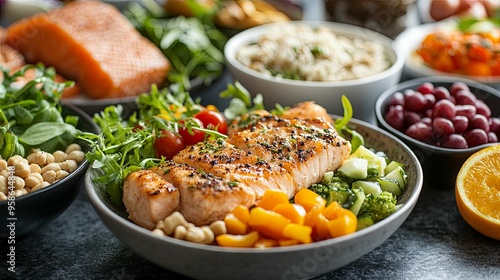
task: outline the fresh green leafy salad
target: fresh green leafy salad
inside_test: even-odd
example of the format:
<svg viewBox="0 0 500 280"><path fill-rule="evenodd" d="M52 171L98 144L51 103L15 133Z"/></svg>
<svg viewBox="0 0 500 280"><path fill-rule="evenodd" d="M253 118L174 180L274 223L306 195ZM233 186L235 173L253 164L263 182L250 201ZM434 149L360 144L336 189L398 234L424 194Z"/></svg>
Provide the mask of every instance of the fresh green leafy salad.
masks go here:
<svg viewBox="0 0 500 280"><path fill-rule="evenodd" d="M5 159L15 155L26 156L32 148L38 148L43 151L52 152L58 149L63 149L76 141L75 135L79 132L76 126L78 122L78 116L61 116L62 108L60 104L60 100L64 89L73 85L73 82L59 83L55 81L56 71L52 68L46 68L41 64L36 65L27 65L13 73L8 69L0 67L3 76L3 80L0 86L0 156ZM19 80L24 78L28 71L34 71L34 78L22 85Z"/></svg>

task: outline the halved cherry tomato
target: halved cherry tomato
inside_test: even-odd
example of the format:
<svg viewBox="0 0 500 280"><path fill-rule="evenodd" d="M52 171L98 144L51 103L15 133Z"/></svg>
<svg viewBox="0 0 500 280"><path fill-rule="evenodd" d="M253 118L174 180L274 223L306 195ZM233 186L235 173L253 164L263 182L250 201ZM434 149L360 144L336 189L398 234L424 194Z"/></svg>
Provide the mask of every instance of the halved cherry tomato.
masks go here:
<svg viewBox="0 0 500 280"><path fill-rule="evenodd" d="M170 131L165 130L161 130L159 136L155 139L154 143L154 147L156 151L157 157L164 157L169 160L173 158L179 151L185 148L185 144L183 138L178 135Z"/></svg>
<svg viewBox="0 0 500 280"><path fill-rule="evenodd" d="M210 129L215 130L216 129L219 133L223 134L227 134L227 131L228 125L226 120L222 114L216 111L208 110L204 110L194 115L195 118L200 120L203 124L204 127Z"/></svg>
<svg viewBox="0 0 500 280"><path fill-rule="evenodd" d="M193 145L199 142L204 141L205 135L205 133L199 130L195 129L196 128L191 129L191 134L189 130L189 129L182 127L179 127L179 133L183 139L185 144L188 145ZM196 118L191 118L191 120L197 123L199 127L204 127L202 121ZM186 123L186 120L180 120L179 123L183 127Z"/></svg>

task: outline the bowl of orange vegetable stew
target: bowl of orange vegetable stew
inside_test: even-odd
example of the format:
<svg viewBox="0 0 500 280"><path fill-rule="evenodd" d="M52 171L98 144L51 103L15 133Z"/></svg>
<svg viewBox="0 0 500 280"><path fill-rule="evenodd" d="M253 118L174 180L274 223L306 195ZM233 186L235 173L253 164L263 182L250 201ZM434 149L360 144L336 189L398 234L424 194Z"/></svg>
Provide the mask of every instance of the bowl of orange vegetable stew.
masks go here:
<svg viewBox="0 0 500 280"><path fill-rule="evenodd" d="M85 178L86 191L94 208L104 223L115 236L137 254L159 266L177 273L197 279L233 279L238 276L247 279L303 279L317 276L330 272L346 265L374 250L383 243L400 227L410 214L418 199L423 183L423 173L417 158L404 143L385 131L365 122L352 119L348 125L364 137L366 147L385 153L387 157L402 164L407 175L407 185L398 198L398 210L386 218L372 225L349 234L324 240L300 243L280 244L282 246L240 247L232 247L230 242L238 242L241 246L241 240L225 240L227 246L222 246L219 239L217 245L178 239L173 237L156 234L154 230L147 229L136 224L130 220L124 206L118 206L110 201L105 188L94 184L92 180L92 173L88 171ZM308 200L308 189L303 189L294 196L295 204L300 200ZM177 217L175 212L164 220L170 220L182 223L182 217ZM232 213L237 216L249 210L236 207ZM254 214L260 211L266 213L258 207L254 207ZM278 193L269 200L280 199ZM264 207L264 197L258 205ZM282 203L283 208L293 204ZM245 238L249 238L248 233Z"/></svg>
<svg viewBox="0 0 500 280"><path fill-rule="evenodd" d="M409 76L417 78L421 77L443 75L456 76L474 80L496 88L500 88L500 27L488 21L476 21L469 23L465 21L452 21L425 24L409 28L400 34L395 40L396 45L405 55L405 71Z"/></svg>

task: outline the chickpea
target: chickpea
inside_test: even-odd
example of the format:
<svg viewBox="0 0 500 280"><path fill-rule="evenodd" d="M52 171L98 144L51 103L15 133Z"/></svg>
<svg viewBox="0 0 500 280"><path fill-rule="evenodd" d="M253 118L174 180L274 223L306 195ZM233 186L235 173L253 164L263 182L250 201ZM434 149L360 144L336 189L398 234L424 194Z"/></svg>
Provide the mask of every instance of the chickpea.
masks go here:
<svg viewBox="0 0 500 280"><path fill-rule="evenodd" d="M27 187L32 188L33 188L38 184L44 181L44 180L41 174L39 173L32 173L25 178L25 183Z"/></svg>
<svg viewBox="0 0 500 280"><path fill-rule="evenodd" d="M28 164L27 159L24 163L24 161L20 162L22 161L17 162L14 164L15 174L16 175L22 178L26 178L31 172L30 170L30 166Z"/></svg>
<svg viewBox="0 0 500 280"><path fill-rule="evenodd" d="M177 239L184 240L186 239L186 237L188 229L184 226L182 225L180 225L176 227L173 234L173 237Z"/></svg>
<svg viewBox="0 0 500 280"><path fill-rule="evenodd" d="M14 166L18 163L28 163L27 159L24 159L22 156L18 155L14 155L9 158L7 162L9 166Z"/></svg>
<svg viewBox="0 0 500 280"><path fill-rule="evenodd" d="M17 189L13 192L15 192L15 197L19 197L23 195L27 194L27 190L23 188L24 189Z"/></svg>
<svg viewBox="0 0 500 280"><path fill-rule="evenodd" d="M22 178L18 176L14 176L14 186L15 190L20 190L24 189L25 183L25 182Z"/></svg>
<svg viewBox="0 0 500 280"><path fill-rule="evenodd" d="M166 235L171 236L177 226L180 225L187 227L188 224L184 217L180 212L176 211L164 219L164 225L163 229L166 234Z"/></svg>
<svg viewBox="0 0 500 280"><path fill-rule="evenodd" d="M31 173L41 173L41 167L37 164L36 164L33 163L29 165Z"/></svg>
<svg viewBox="0 0 500 280"><path fill-rule="evenodd" d="M42 176L45 182L51 183L55 182L57 177L56 172L57 171L51 170L46 170L48 171L44 172Z"/></svg>
<svg viewBox="0 0 500 280"><path fill-rule="evenodd" d="M6 162L4 159L0 159L0 170L7 170L8 166L7 160Z"/></svg>
<svg viewBox="0 0 500 280"><path fill-rule="evenodd" d="M0 172L0 176L4 176L2 177L8 178L10 175L9 171L5 170L1 170Z"/></svg>
<svg viewBox="0 0 500 280"><path fill-rule="evenodd" d="M56 162L62 162L66 160L68 156L69 155L64 152L59 150L53 153L55 163Z"/></svg>
<svg viewBox="0 0 500 280"><path fill-rule="evenodd" d="M8 192L7 182L7 178L1 175L0 176L0 193L7 194Z"/></svg>
<svg viewBox="0 0 500 280"><path fill-rule="evenodd" d="M85 153L83 151L75 150L73 151L72 151L68 154L67 159L74 160L77 162L82 162L85 158Z"/></svg>
<svg viewBox="0 0 500 280"><path fill-rule="evenodd" d="M152 233L159 236L165 236L165 233L163 232L164 231L158 228L154 228L156 229L152 230Z"/></svg>
<svg viewBox="0 0 500 280"><path fill-rule="evenodd" d="M70 144L66 149L65 152L68 154L72 153L70 152L77 150L75 151L80 151L82 150L80 145L75 143L72 143L74 144Z"/></svg>
<svg viewBox="0 0 500 280"><path fill-rule="evenodd" d="M66 171L64 170L60 170L56 172L56 180L60 180L64 178L70 174Z"/></svg>
<svg viewBox="0 0 500 280"><path fill-rule="evenodd" d="M215 236L219 236L219 235L227 233L226 225L224 221L220 220L219 221L215 221L210 224L210 228L214 234Z"/></svg>
<svg viewBox="0 0 500 280"><path fill-rule="evenodd" d="M39 165L40 166L44 166L46 165L54 162L54 156L51 154L46 152L40 151L38 151L29 155L28 155L27 159L29 163L35 163Z"/></svg>
<svg viewBox="0 0 500 280"><path fill-rule="evenodd" d="M43 181L45 182L42 182L36 185L35 187L31 188L31 192L33 192L41 189L46 187L50 185L50 183Z"/></svg>
<svg viewBox="0 0 500 280"><path fill-rule="evenodd" d="M63 162L59 163L59 164L61 168L62 169L69 172L72 172L77 169L78 165L76 161L74 160L66 160Z"/></svg>
<svg viewBox="0 0 500 280"><path fill-rule="evenodd" d="M187 229L187 231L185 239L192 242L199 243L203 242L205 238L205 234L203 230L199 227L191 227Z"/></svg>
<svg viewBox="0 0 500 280"><path fill-rule="evenodd" d="M214 241L215 237L214 233L210 228L209 226L202 226L201 228L204 233L205 236L203 241L201 242L204 244L212 244Z"/></svg>
<svg viewBox="0 0 500 280"><path fill-rule="evenodd" d="M159 220L161 221L158 221L155 227L155 229L162 229L164 225L164 221L163 220Z"/></svg>
<svg viewBox="0 0 500 280"><path fill-rule="evenodd" d="M45 166L41 169L41 173L43 174L50 170L56 172L60 170L61 170L61 168L59 164L57 163L51 163Z"/></svg>
<svg viewBox="0 0 500 280"><path fill-rule="evenodd" d="M0 192L0 201L4 201L8 199L7 198L6 194L5 194L2 192Z"/></svg>

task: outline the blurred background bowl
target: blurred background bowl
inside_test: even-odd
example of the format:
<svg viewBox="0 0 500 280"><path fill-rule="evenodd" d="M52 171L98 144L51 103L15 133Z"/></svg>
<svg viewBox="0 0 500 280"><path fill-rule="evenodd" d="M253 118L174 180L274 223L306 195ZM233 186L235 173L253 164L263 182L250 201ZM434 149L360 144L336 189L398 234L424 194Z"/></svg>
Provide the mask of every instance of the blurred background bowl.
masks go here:
<svg viewBox="0 0 500 280"><path fill-rule="evenodd" d="M313 277L337 269L350 263L378 247L397 230L413 210L421 191L423 179L421 166L412 151L400 140L374 125L352 119L349 126L361 134L366 139L366 146L386 153L388 157L402 163L408 176L407 186L397 202L402 206L398 211L374 225L349 235L313 243L291 246L261 249L251 248L231 248L194 243L169 237L160 237L130 221L124 207L112 204L104 187L100 187L92 182L92 168L87 171L85 177L85 188L93 207L103 222L114 235L129 248L140 256L165 269L197 279L236 279L238 274L245 279L301 279ZM312 270L310 264L314 265Z"/></svg>
<svg viewBox="0 0 500 280"><path fill-rule="evenodd" d="M13 217L9 215L8 205L8 201L0 201L0 219L7 224L12 220L15 224L15 228L13 232L16 238L20 238L34 233L53 221L63 213L73 202L76 198L81 188L80 180L83 176L89 165L88 161L84 159L73 172L66 177L40 190L15 198L15 208ZM73 106L63 106L62 116L70 115L79 117L77 128L82 131L98 133L99 129L89 116L84 112L78 108ZM6 238L12 235L10 227L2 226L0 229L0 238ZM90 148L83 142L78 142L85 153ZM10 219L15 218L15 220Z"/></svg>
<svg viewBox="0 0 500 280"><path fill-rule="evenodd" d="M433 32L437 30L455 30L457 23L453 20L449 21L445 21L433 23L429 23L415 26L409 28L404 31L395 38L395 46L402 51L402 53L405 58L404 74L412 78L442 76L454 76L460 78L469 79L488 85L497 89L500 89L500 76L473 76L449 73L436 70L425 65L421 57L416 54L416 51L425 37Z"/></svg>
<svg viewBox="0 0 500 280"><path fill-rule="evenodd" d="M490 108L492 117L500 117L500 91L488 86L472 80L450 76L437 76L433 77L423 77L405 81L390 88L381 94L375 105L375 110L378 126L388 131L400 139L409 146L418 158L423 168L425 185L448 189L454 188L456 177L460 168L467 158L477 151L487 146L493 145L492 143L463 149L456 149L439 147L413 139L404 133L394 128L385 120L384 116L388 109L391 99L396 92L403 92L407 89L417 90L419 86L426 82L432 83L435 87L439 86L443 86L449 89L452 84L456 82L463 82L468 85L472 93L480 100L484 101Z"/></svg>
<svg viewBox="0 0 500 280"><path fill-rule="evenodd" d="M404 59L399 50L393 48L393 41L389 38L376 32L361 27L339 23L316 21L293 21L289 24L305 24L314 27L322 26L331 29L333 33L351 38L358 38L380 42L383 46L386 58L390 61L391 66L383 72L359 79L338 81L305 81L279 78L256 71L244 65L236 59L236 52L242 47L254 43L275 26L283 23L266 24L243 31L232 37L227 43L224 50L226 58L226 65L236 81L239 81L254 97L258 92L263 95L266 108L271 109L278 103L284 106L290 106L303 101L314 101L326 108L329 113L343 115L343 109L341 103L341 96L346 95L352 104L355 118L375 124L375 115L373 111L373 107L378 96L389 87L399 82L404 64Z"/></svg>

